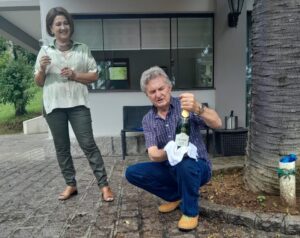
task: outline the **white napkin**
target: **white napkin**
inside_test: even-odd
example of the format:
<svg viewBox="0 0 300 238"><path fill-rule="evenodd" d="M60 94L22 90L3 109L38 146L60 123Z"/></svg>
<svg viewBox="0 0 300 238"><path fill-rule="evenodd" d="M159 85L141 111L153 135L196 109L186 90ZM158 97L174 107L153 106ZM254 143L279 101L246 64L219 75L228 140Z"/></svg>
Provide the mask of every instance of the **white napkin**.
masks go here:
<svg viewBox="0 0 300 238"><path fill-rule="evenodd" d="M173 166L177 164L182 161L184 155L187 154L189 157L194 159L197 160L198 152L197 154L197 149L195 145L189 142L188 146L183 146L177 149L177 144L173 140L168 142L164 149L166 151L170 165Z"/></svg>

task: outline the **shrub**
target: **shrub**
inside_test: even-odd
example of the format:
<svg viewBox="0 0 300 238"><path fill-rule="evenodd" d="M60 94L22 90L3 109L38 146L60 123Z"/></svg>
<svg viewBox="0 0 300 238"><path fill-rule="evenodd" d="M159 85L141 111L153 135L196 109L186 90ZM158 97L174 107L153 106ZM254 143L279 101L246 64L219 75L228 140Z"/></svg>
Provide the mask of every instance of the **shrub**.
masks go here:
<svg viewBox="0 0 300 238"><path fill-rule="evenodd" d="M15 116L23 115L27 112L25 108L31 98L33 97L34 93L32 89L33 81L33 70L31 65L29 65L24 57L20 57L15 60L11 60L0 72L0 102L5 104L8 103L12 103L15 108Z"/></svg>
<svg viewBox="0 0 300 238"><path fill-rule="evenodd" d="M16 46L0 38L0 103L4 104L9 103L13 103L15 110L15 115L17 116L26 114L26 106L34 94L33 85L33 55L27 52L19 46Z"/></svg>

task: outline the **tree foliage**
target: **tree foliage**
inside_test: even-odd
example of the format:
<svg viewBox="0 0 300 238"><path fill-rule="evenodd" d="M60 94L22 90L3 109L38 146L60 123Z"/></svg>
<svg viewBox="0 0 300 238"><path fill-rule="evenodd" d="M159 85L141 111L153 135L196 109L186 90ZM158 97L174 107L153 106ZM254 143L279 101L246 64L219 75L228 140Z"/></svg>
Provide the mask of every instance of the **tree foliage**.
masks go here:
<svg viewBox="0 0 300 238"><path fill-rule="evenodd" d="M4 39L0 37L0 71L5 67L9 58L9 53L7 51L7 43Z"/></svg>
<svg viewBox="0 0 300 238"><path fill-rule="evenodd" d="M26 106L34 94L33 85L33 65L35 56L26 52L25 50L18 46L13 45L4 40L0 38L0 99L0 103L12 103L15 108L15 112L16 116L22 115L26 114Z"/></svg>
<svg viewBox="0 0 300 238"><path fill-rule="evenodd" d="M0 37L0 55L7 50L8 43L7 42L4 38Z"/></svg>

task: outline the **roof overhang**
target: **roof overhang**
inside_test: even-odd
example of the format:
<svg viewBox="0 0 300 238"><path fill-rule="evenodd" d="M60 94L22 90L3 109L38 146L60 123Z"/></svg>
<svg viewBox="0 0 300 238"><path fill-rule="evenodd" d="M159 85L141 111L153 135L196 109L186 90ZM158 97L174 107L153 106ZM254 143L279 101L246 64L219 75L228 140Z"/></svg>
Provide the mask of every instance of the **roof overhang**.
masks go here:
<svg viewBox="0 0 300 238"><path fill-rule="evenodd" d="M22 0L24 1L6 1L0 0L0 32L1 36L7 39L12 41L16 44L19 45L33 53L37 53L39 49L38 39L42 38L41 37L41 31L40 8L38 0L32 1Z"/></svg>

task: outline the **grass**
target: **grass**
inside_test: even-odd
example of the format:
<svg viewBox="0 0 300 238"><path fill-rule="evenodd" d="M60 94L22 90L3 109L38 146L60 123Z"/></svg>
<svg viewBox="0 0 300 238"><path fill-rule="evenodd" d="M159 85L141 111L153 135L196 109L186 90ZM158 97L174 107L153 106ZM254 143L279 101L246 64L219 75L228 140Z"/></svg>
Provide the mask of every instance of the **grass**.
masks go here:
<svg viewBox="0 0 300 238"><path fill-rule="evenodd" d="M27 112L27 114L25 115L16 117L15 114L15 110L13 105L11 104L0 104L0 134L6 134L21 133L23 129L23 121L33 118L42 114L42 90L38 88L37 87L36 93L34 97L29 103L26 108Z"/></svg>

